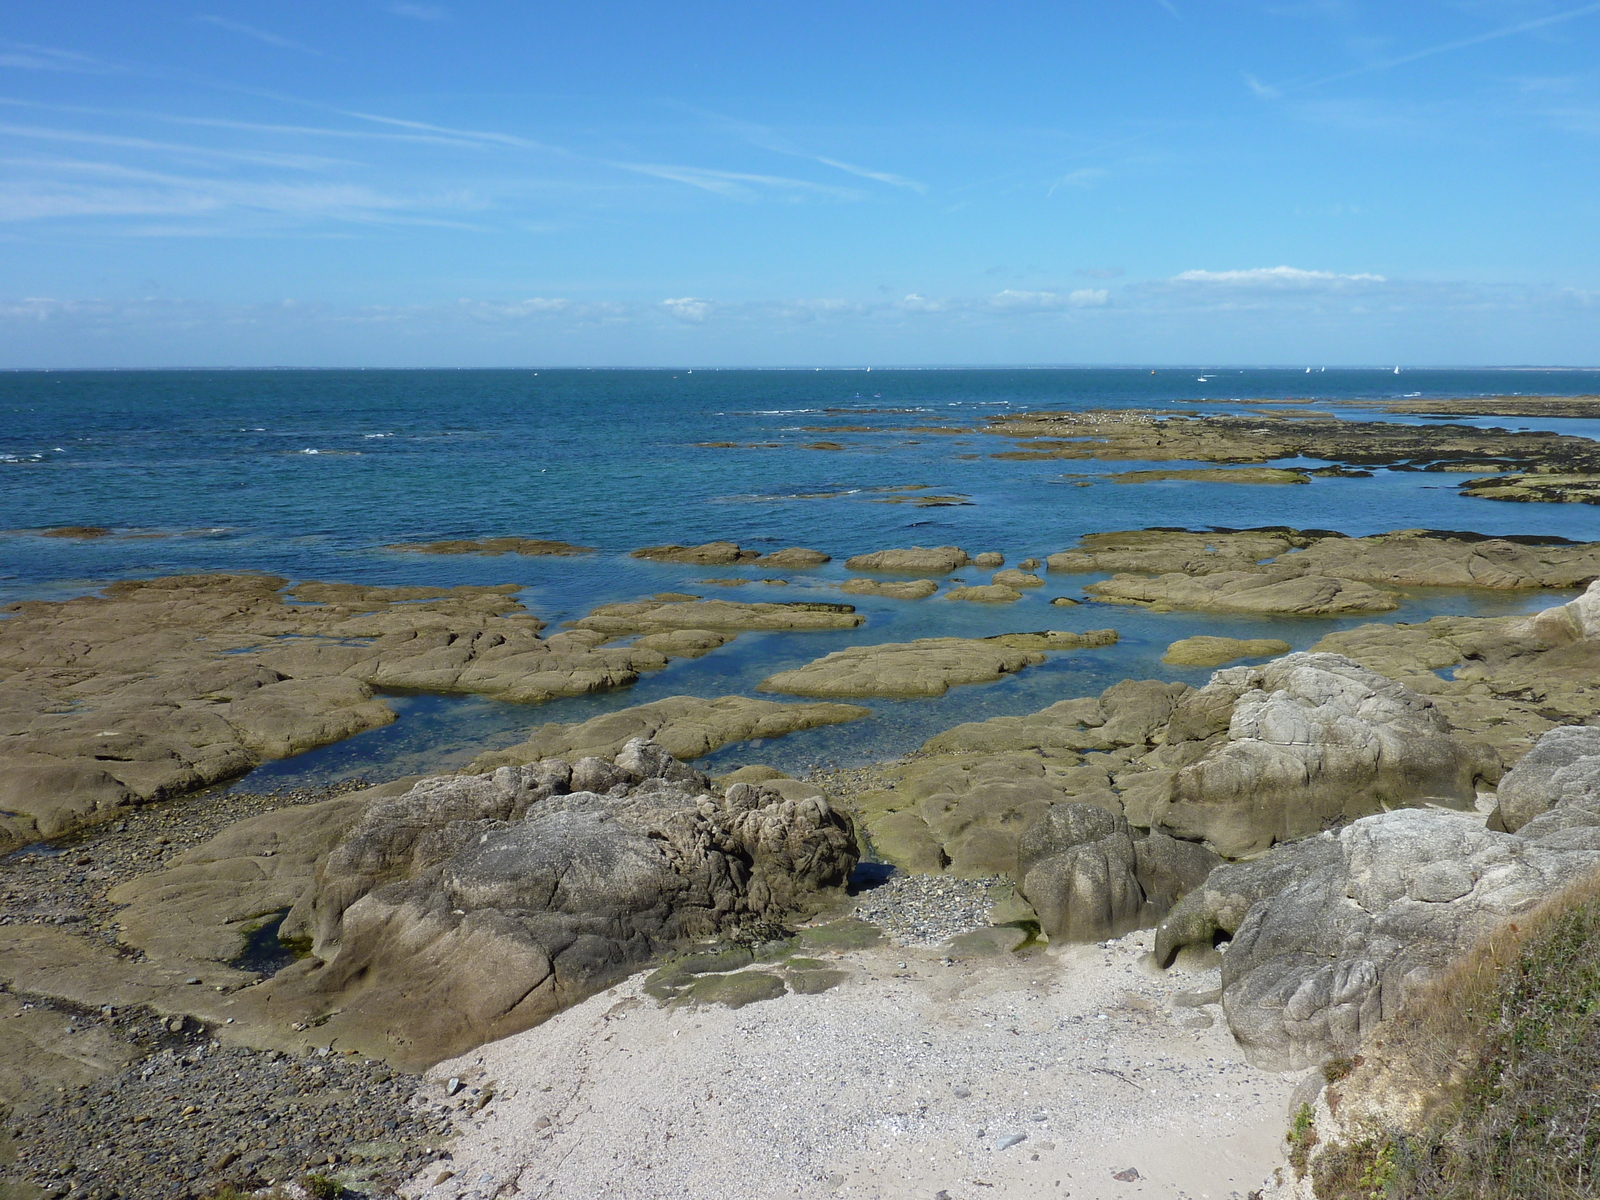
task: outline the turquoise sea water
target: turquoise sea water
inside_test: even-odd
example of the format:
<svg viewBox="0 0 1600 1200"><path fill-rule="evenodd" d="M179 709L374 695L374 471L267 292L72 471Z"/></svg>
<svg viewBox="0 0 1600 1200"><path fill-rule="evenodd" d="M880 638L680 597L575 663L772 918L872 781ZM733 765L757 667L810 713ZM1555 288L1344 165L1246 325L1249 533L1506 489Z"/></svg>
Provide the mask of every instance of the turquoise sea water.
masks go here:
<svg viewBox="0 0 1600 1200"><path fill-rule="evenodd" d="M1175 483L1078 487L1061 476L1135 469L1139 463L1011 462L988 457L1010 443L981 433L928 433L926 427L977 427L996 412L1107 407L1244 412L1237 399L1314 399L1318 410L1371 419L1355 402L1407 395L1590 394L1600 390L1595 372L1126 370L35 372L0 375L0 536L0 601L79 595L116 578L230 569L379 584L517 583L528 608L557 624L602 603L672 589L739 599L837 599L846 555L891 546L945 544L1043 558L1086 533L1123 528L1288 525L1360 534L1412 527L1600 539L1600 509L1581 505L1516 505L1460 498L1455 475L1379 471L1373 479L1322 479L1291 487ZM849 634L748 635L702 660L678 662L625 691L531 707L463 697L396 696L397 724L257 771L250 786L448 767L545 721L569 721L670 694L750 692L762 677L845 645L1046 628L1118 627L1124 639L1115 647L1064 655L996 684L956 689L938 701L872 702L872 720L721 751L712 765L761 760L792 769L813 762L854 763L901 752L958 721L1025 711L1129 677L1204 678L1157 662L1169 641L1198 632L1279 635L1299 648L1352 621L1259 620L1046 603L1051 595L1077 595L1092 576L1053 577L1042 593L1006 607L851 598L869 620ZM626 555L640 545L717 539L765 550L805 544L836 556L818 571L781 573L788 587L711 588L698 580L775 572L644 563ZM583 558L427 557L382 550L384 543L498 535L558 538L598 548ZM1415 620L1439 612L1505 612L1545 606L1559 597L1418 591L1391 620ZM934 509L887 503L879 488L921 484L971 503ZM1470 423L1600 435L1600 422L1491 417ZM119 536L80 543L26 532L56 525L107 525ZM825 439L844 450L805 449Z"/></svg>

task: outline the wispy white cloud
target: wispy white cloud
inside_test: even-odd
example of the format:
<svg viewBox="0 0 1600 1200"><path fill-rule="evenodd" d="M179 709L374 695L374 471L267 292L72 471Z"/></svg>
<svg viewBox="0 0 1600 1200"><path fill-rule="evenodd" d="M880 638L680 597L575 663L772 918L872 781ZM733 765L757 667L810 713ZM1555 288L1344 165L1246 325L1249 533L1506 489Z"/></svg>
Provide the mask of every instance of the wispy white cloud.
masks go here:
<svg viewBox="0 0 1600 1200"><path fill-rule="evenodd" d="M29 70L40 70L98 74L117 69L94 56L72 51L0 39L0 66Z"/></svg>
<svg viewBox="0 0 1600 1200"><path fill-rule="evenodd" d="M1173 0L1157 0L1161 7L1165 9L1169 14L1175 18L1181 19L1181 13L1173 2Z"/></svg>
<svg viewBox="0 0 1600 1200"><path fill-rule="evenodd" d="M259 151L228 150L180 143L169 143L140 138L0 123L0 135L32 139L150 151L196 158L214 159L306 170L315 170L337 165L349 165L349 160L316 156Z"/></svg>
<svg viewBox="0 0 1600 1200"><path fill-rule="evenodd" d="M661 309L678 320L695 324L703 323L714 309L711 301L690 297L663 300L660 305Z"/></svg>
<svg viewBox="0 0 1600 1200"><path fill-rule="evenodd" d="M925 184L887 172L871 170L839 160L821 156L814 156L814 161L860 177L911 190L924 195L928 190Z"/></svg>
<svg viewBox="0 0 1600 1200"><path fill-rule="evenodd" d="M1256 96L1265 99L1280 99L1283 93L1280 89L1263 83L1255 76L1247 73L1243 77L1247 85Z"/></svg>
<svg viewBox="0 0 1600 1200"><path fill-rule="evenodd" d="M1215 271L1196 269L1182 272L1171 278L1174 283L1214 284L1243 287L1314 288L1353 284L1387 283L1384 276L1366 273L1342 274L1318 270L1307 270L1285 266Z"/></svg>
<svg viewBox="0 0 1600 1200"><path fill-rule="evenodd" d="M988 299L990 306L1000 311L1015 312L1046 312L1057 311L1067 308L1093 308L1106 306L1110 303L1109 291L1105 289L1075 289L1065 293L1026 291L1006 289Z"/></svg>
<svg viewBox="0 0 1600 1200"><path fill-rule="evenodd" d="M735 199L748 199L756 195L759 188L772 189L784 192L820 195L843 200L859 200L865 198L863 193L856 189L839 188L787 177L716 170L667 164L630 163L607 160L607 165L623 170L676 182Z"/></svg>
<svg viewBox="0 0 1600 1200"><path fill-rule="evenodd" d="M1261 91L1261 85L1252 81L1251 85L1260 96L1272 92L1301 91L1375 72L1383 71L1435 56L1542 29L1600 12L1600 2L1595 2L1541 17L1523 21L1471 36L1448 41L1407 53L1382 59L1306 81L1298 81Z"/></svg>
<svg viewBox="0 0 1600 1200"><path fill-rule="evenodd" d="M57 104L0 96L0 105L69 114L103 116L118 119L150 120L177 125L279 135L361 140L422 143L477 148L484 147L481 138L416 132L398 133L369 130L254 122L222 118L183 115L136 109L113 109L90 106Z"/></svg>
<svg viewBox="0 0 1600 1200"><path fill-rule="evenodd" d="M198 14L196 20L245 36L279 48L288 49L320 57L326 57L322 51L257 27L211 14Z"/></svg>
<svg viewBox="0 0 1600 1200"><path fill-rule="evenodd" d="M1059 189L1065 187L1080 189L1088 189L1110 175L1109 171L1102 168L1080 168L1056 179L1049 187L1047 195L1052 195Z"/></svg>
<svg viewBox="0 0 1600 1200"><path fill-rule="evenodd" d="M481 206L464 195L396 196L352 183L291 184L182 176L102 162L0 158L0 165L31 170L32 178L21 178L19 173L0 183L0 222L20 223L86 217L219 217L229 215L256 218L426 225L478 230L483 227L450 214L470 213ZM40 168L49 168L55 177L40 177Z"/></svg>

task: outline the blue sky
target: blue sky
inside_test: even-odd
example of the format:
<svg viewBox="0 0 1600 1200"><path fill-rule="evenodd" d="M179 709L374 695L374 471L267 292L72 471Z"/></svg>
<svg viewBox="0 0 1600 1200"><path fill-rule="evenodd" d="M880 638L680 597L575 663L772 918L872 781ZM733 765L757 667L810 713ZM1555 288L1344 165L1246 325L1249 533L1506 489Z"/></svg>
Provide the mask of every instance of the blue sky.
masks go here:
<svg viewBox="0 0 1600 1200"><path fill-rule="evenodd" d="M1062 0L1048 4L422 3L409 0L120 1L0 4L0 367L215 365L751 365L1000 363L1597 364L1600 352L1600 5L1514 0Z"/></svg>

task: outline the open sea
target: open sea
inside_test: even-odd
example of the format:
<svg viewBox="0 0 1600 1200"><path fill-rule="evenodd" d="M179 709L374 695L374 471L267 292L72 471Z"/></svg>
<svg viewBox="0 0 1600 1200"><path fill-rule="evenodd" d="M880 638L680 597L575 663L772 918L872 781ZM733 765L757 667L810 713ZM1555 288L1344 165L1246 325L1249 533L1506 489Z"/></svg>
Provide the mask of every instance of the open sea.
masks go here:
<svg viewBox="0 0 1600 1200"><path fill-rule="evenodd" d="M1360 419L1428 422L1430 417L1381 416L1355 402L1404 396L1575 395L1600 392L1600 371L987 370L315 371L34 372L0 373L0 602L80 596L118 578L215 571L265 571L292 578L390 585L519 584L525 606L555 626L604 603L675 589L737 600L850 600L869 620L849 633L748 634L702 659L676 662L625 690L533 706L430 693L387 696L401 718L389 727L258 769L240 785L254 789L452 769L483 749L518 742L538 723L576 720L673 694L752 694L760 679L847 645L1045 629L1118 628L1118 646L1065 654L993 684L956 688L939 700L869 701L871 720L722 749L699 764L715 771L757 761L794 771L813 765L852 765L898 755L957 722L1025 712L1132 677L1204 681L1209 673L1159 663L1170 641L1198 633L1280 637L1303 649L1330 631L1373 620L1160 614L1114 606L1049 607L1099 576L1057 576L1016 604L998 606L840 596L846 556L886 547L948 544L1041 559L1088 533L1129 528L1287 525L1362 534L1414 527L1600 540L1600 509L1587 505L1508 504L1460 497L1457 475L1378 470L1372 479L1314 479L1303 487L1197 483L1074 486L1074 477L1138 469L1136 462L995 460L1012 443L986 434L924 431L977 426L999 412L1119 407L1239 413L1242 399L1313 399L1317 410ZM799 544L828 552L836 561L811 572L667 565L628 558L639 546L727 539L763 551ZM557 539L597 548L580 558L439 557L384 551L385 543L509 535ZM1415 590L1388 620L1415 621L1443 612L1488 615L1541 609L1570 595ZM1453 418L1466 423L1600 436L1600 420ZM956 507L919 508L882 489L914 485L967 500ZM110 526L117 535L87 542L37 536L38 529L64 525ZM697 581L738 576L787 578L788 586L711 587Z"/></svg>

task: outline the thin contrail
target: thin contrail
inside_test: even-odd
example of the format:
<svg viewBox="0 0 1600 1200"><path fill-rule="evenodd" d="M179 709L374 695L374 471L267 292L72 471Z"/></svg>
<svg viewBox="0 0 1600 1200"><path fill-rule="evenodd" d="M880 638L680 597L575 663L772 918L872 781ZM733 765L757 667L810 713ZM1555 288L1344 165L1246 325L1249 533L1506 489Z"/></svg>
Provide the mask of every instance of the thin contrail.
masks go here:
<svg viewBox="0 0 1600 1200"><path fill-rule="evenodd" d="M1600 11L1600 1L1570 10L1466 38L1440 44L1404 55L1340 72L1300 84L1291 84L1280 90L1301 91L1361 75L1391 68L1436 55L1539 29Z"/></svg>

